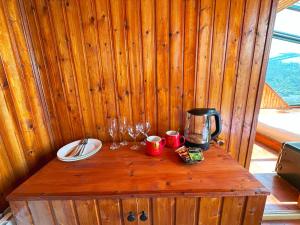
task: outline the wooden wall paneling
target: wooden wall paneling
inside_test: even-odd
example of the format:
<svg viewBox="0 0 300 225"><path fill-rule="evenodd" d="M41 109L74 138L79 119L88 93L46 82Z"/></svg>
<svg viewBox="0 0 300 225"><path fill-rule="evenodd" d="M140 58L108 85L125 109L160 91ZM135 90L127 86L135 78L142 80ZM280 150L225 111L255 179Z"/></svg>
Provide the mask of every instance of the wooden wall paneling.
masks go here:
<svg viewBox="0 0 300 225"><path fill-rule="evenodd" d="M270 11L269 25L268 27L266 41L264 49L263 59L259 84L257 92L257 97L255 105L254 114L255 115L253 118L250 136L248 145L248 149L247 153L246 162L244 166L249 169L252 152L255 137L258 118L258 115L260 108L263 89L265 82L265 76L268 63L269 55L271 46L272 38L276 15L276 10L278 2L278 0L272 0L272 5Z"/></svg>
<svg viewBox="0 0 300 225"><path fill-rule="evenodd" d="M266 83L265 82L263 89L263 93L261 99L261 103L260 108L265 109L288 109L289 107L290 106Z"/></svg>
<svg viewBox="0 0 300 225"><path fill-rule="evenodd" d="M128 51L128 55L130 75L130 82L132 105L132 115L134 123L145 120L144 91L143 65L142 60L142 55L143 51L142 47L141 30L141 4L140 0L134 0L132 1L125 1L126 15L126 30Z"/></svg>
<svg viewBox="0 0 300 225"><path fill-rule="evenodd" d="M16 177L14 173L13 169L10 163L10 161L5 150L5 147L2 138L0 134L0 166L1 170L0 177L0 209L4 209L7 205L6 201L5 200L5 193L10 191L13 185L16 181ZM21 178L19 177L18 177L19 179Z"/></svg>
<svg viewBox="0 0 300 225"><path fill-rule="evenodd" d="M41 147L41 142L38 138L38 125L33 115L31 98L30 94L33 92L28 92L27 82L28 78L24 71L22 59L20 56L19 46L21 41L25 41L20 37L19 39L20 32L16 26L20 26L19 18L16 18L18 12L14 12L18 9L13 7L13 3L11 1L7 1L1 3L1 19L0 26L2 31L0 37L1 42L0 47L3 65L8 85L12 89L11 94L14 106L20 127L24 148L24 154L28 163L29 168L32 169L36 166L43 155L45 156L44 152L37 150ZM43 150L47 152L47 149Z"/></svg>
<svg viewBox="0 0 300 225"><path fill-rule="evenodd" d="M215 198L205 197L200 199L199 216L199 218L198 225L215 225L219 224L221 214L222 204L222 198Z"/></svg>
<svg viewBox="0 0 300 225"><path fill-rule="evenodd" d="M98 213L98 205L96 200L75 200L76 211L78 216L78 220L80 225L100 225L100 219Z"/></svg>
<svg viewBox="0 0 300 225"><path fill-rule="evenodd" d="M54 98L51 87L50 83L48 66L46 61L45 52L43 48L43 41L41 38L41 34L38 21L37 16L36 8L34 2L30 1L19 1L20 5L20 9L22 13L24 21L24 25L27 29L26 35L28 35L28 42L32 42L28 45L32 48L31 52L32 61L36 62L31 64L34 69L37 77L36 81L40 90L41 95L44 106L45 114L47 115L49 130L54 147L54 149L58 148L62 143L62 137L60 127L58 122L58 118L55 106Z"/></svg>
<svg viewBox="0 0 300 225"><path fill-rule="evenodd" d="M208 107L215 108L219 111L221 105L223 77L224 69L225 56L227 43L228 23L229 20L230 0L226 0L222 1L216 1L214 19L213 32L212 53L210 67L211 72L210 77L208 88L209 92L208 101ZM229 48L228 51L232 51Z"/></svg>
<svg viewBox="0 0 300 225"><path fill-rule="evenodd" d="M10 206L12 210L13 214L17 224L20 225L32 225L33 223L32 217L28 206L26 201L11 201L10 204Z"/></svg>
<svg viewBox="0 0 300 225"><path fill-rule="evenodd" d="M235 87L237 75L237 70L239 54L241 46L241 39L242 29L244 14L244 9L246 0L242 1L238 0L231 0L229 18L228 32L227 43L227 50L226 54L225 63L222 92L222 98L221 107L220 111L222 116L222 130L221 137L225 142L224 146L227 150L229 143L230 129L231 127L232 113L234 101L235 88L231 87Z"/></svg>
<svg viewBox="0 0 300 225"><path fill-rule="evenodd" d="M173 198L153 198L153 224L158 225L173 224L175 221L175 199ZM163 209L165 210L160 210Z"/></svg>
<svg viewBox="0 0 300 225"><path fill-rule="evenodd" d="M93 105L91 108L94 114L95 118L95 124L92 125L97 127L98 134L98 138L104 137L104 140L109 140L106 123L107 113L106 103L104 105L103 92L102 88L103 84L102 68L100 54L100 49L97 32L97 18L95 9L95 5L94 1L90 0L91 1L79 1L79 8L80 8L83 27L83 38L86 55L87 65L87 71L89 75L90 79L90 90L92 98L91 104Z"/></svg>
<svg viewBox="0 0 300 225"><path fill-rule="evenodd" d="M248 144L250 141L250 134L254 115L255 107L257 96L257 90L259 89L261 72L262 61L263 61L264 48L266 41L267 30L269 24L270 12L272 0L262 0L261 3L259 15L259 19L257 27L253 58L250 81L248 89L248 95L243 125L242 135L241 139L241 143L239 147L239 161L241 165L246 165L246 160L248 148Z"/></svg>
<svg viewBox="0 0 300 225"><path fill-rule="evenodd" d="M98 40L100 48L100 58L102 65L102 79L101 88L103 92L104 96L103 102L106 106L107 119L114 118L118 115L118 105L116 101L116 85L115 87L116 77L115 68L113 58L112 42L111 31L111 26L109 18L110 18L108 9L109 5L108 6L108 1L104 0L95 1L95 5L97 21Z"/></svg>
<svg viewBox="0 0 300 225"><path fill-rule="evenodd" d="M55 225L55 223L54 218L52 214L52 210L50 205L48 201L43 200L41 201L28 201L27 203L30 210L31 215L33 220L33 223L37 225L41 224L46 225Z"/></svg>
<svg viewBox="0 0 300 225"><path fill-rule="evenodd" d="M278 0L277 12L279 12L288 7L292 5L298 1L299 0Z"/></svg>
<svg viewBox="0 0 300 225"><path fill-rule="evenodd" d="M198 40L199 26L199 22L200 12L199 14L200 6L200 1L194 0L188 0L185 4L185 13L184 36L184 57L183 62L184 60L183 71L183 97L182 122L184 126L185 120L185 116L186 116L185 112L195 107L195 103L196 77L196 69Z"/></svg>
<svg viewBox="0 0 300 225"><path fill-rule="evenodd" d="M182 102L183 88L183 76L184 42L184 31L185 9L185 1L177 0L171 0L170 3L170 49L169 53L170 61L170 76L169 80L170 84L170 88L169 92L170 98L170 129L175 130L179 130L182 126L182 108L183 100Z"/></svg>
<svg viewBox="0 0 300 225"><path fill-rule="evenodd" d="M157 129L158 135L162 135L169 129L170 125L170 97L169 93L170 89L170 72L169 65L170 67L169 52L170 45L169 41L170 19L170 6L169 1L156 1L156 62L157 100Z"/></svg>
<svg viewBox="0 0 300 225"><path fill-rule="evenodd" d="M26 39L24 32L24 21L22 21L21 14L18 3L15 1L11 0L6 2L7 6L7 11L12 30L11 35L11 40L16 43L16 50L19 52L16 56L16 60L21 64L22 72L22 78L24 82L24 89L27 94L30 105L30 110L32 114L32 124L35 134L38 145L38 149L35 154L39 157L49 158L52 149L51 140L47 129L48 127L45 120L44 111L42 104L41 97L37 85L36 78L34 74L34 70L32 68L32 63L31 58L29 54L28 47L30 40Z"/></svg>
<svg viewBox="0 0 300 225"><path fill-rule="evenodd" d="M22 138L13 102L7 80L3 65L1 58L0 59L0 80L1 84L0 93L0 105L1 103L0 112L0 123L4 125L0 130L0 134L3 145L2 146L2 155L3 163L0 168L4 171L3 176L5 173L5 171L9 170L10 166L13 171L14 176L8 178L13 180L16 179L18 180L23 178L28 172L28 166L24 154L22 144ZM5 186L7 181L4 179L0 182Z"/></svg>
<svg viewBox="0 0 300 225"><path fill-rule="evenodd" d="M221 225L237 225L241 224L243 220L244 206L246 199L245 197L225 197L223 202L221 218Z"/></svg>
<svg viewBox="0 0 300 225"><path fill-rule="evenodd" d="M176 199L176 210L175 214L176 216L175 222L176 220L176 225L194 225L198 224L199 206L199 198L191 197L179 197L177 198Z"/></svg>
<svg viewBox="0 0 300 225"><path fill-rule="evenodd" d="M98 201L100 218L101 218L101 225L109 225L113 224L116 225L120 225L122 224L121 219L122 218L121 215L122 215L121 210L120 201L117 199L103 199Z"/></svg>
<svg viewBox="0 0 300 225"><path fill-rule="evenodd" d="M243 46L240 53L238 68L237 78L235 90L234 105L233 109L232 122L230 134L229 148L228 150L233 157L238 161L239 154L238 150L241 142L241 136L243 127L244 118L246 107L246 101L247 97L250 78L255 42L260 3L260 0L254 0L252 1L247 1L245 8L245 16L243 24L243 29L241 45Z"/></svg>
<svg viewBox="0 0 300 225"><path fill-rule="evenodd" d="M155 9L155 0L141 0L141 23L142 43L143 51L142 51L144 82L145 107L145 119L150 122L151 126L151 134L157 134L157 114L158 110L157 105L157 101L156 78L157 77L156 70L156 44L155 40L156 35L155 30L156 26Z"/></svg>
<svg viewBox="0 0 300 225"><path fill-rule="evenodd" d="M213 28L215 1L207 0L201 0L200 10L199 29L197 57L197 67L196 90L196 94L195 101L196 107L207 107L208 103L208 89L210 73L211 54L211 50L213 29Z"/></svg>
<svg viewBox="0 0 300 225"><path fill-rule="evenodd" d="M253 197L248 197L247 199L244 217L243 221L243 225L249 225L256 224L260 224L264 210L266 198L266 196L251 196Z"/></svg>
<svg viewBox="0 0 300 225"><path fill-rule="evenodd" d="M125 9L123 0L118 0L111 2L110 6L111 20L113 36L114 56L115 63L116 67L116 79L117 93L117 97L119 104L119 110L120 116L124 116L127 117L129 122L132 122L132 110L131 97L130 82L130 78L128 64L128 49L126 45L125 29L127 25L125 21Z"/></svg>
<svg viewBox="0 0 300 225"><path fill-rule="evenodd" d="M56 222L56 224L73 225L78 225L78 220L77 218L75 205L73 201L71 200L54 200L52 201L51 202Z"/></svg>
<svg viewBox="0 0 300 225"><path fill-rule="evenodd" d="M57 118L57 123L61 131L61 135L63 143L71 141L73 138L72 128L70 123L68 110L66 102L65 94L63 86L61 82L61 73L57 56L56 48L53 31L49 25L50 23L50 18L49 14L48 5L45 0L32 0L32 6L27 6L32 8L31 12L26 12L29 13L36 12L36 17L35 19L37 28L40 32L40 42L42 46L45 66L47 73L49 81L48 83L43 83L43 86L51 85L52 99L53 103L51 105L49 104L49 108L53 107L55 109ZM40 49L36 49L37 53Z"/></svg>
<svg viewBox="0 0 300 225"><path fill-rule="evenodd" d="M48 8L52 26L54 39L56 41L57 49L57 58L61 73L61 80L63 87L65 91L66 101L67 106L70 120L72 134L72 138L80 138L83 134L82 126L81 125L82 121L80 107L80 102L78 105L77 94L77 89L76 82L74 76L74 70L72 61L73 61L71 53L70 54L69 37L68 32L66 26L62 8L61 1L49 1L49 8Z"/></svg>
<svg viewBox="0 0 300 225"><path fill-rule="evenodd" d="M93 51L92 57L89 55L90 51L86 47L96 43L87 43L85 32L87 32L85 28L89 25L84 25L83 19L79 3L76 1L66 1L63 8L65 10L68 27L70 35L70 43L72 51L72 55L74 62L77 82L82 113L84 126L85 136L92 137L98 137L98 130L96 129L95 110L96 106L99 106L97 96L93 96L90 90L93 90L91 78L93 76L97 76L98 70L99 65L95 62L93 57L97 57L97 50ZM89 63L93 63L93 62L97 64L92 65ZM90 20L91 21L95 21L95 18ZM97 115L98 118L103 115ZM95 38L94 36L89 38ZM94 99L97 102L93 102ZM94 24L89 24L92 26ZM91 70L92 66L94 68Z"/></svg>

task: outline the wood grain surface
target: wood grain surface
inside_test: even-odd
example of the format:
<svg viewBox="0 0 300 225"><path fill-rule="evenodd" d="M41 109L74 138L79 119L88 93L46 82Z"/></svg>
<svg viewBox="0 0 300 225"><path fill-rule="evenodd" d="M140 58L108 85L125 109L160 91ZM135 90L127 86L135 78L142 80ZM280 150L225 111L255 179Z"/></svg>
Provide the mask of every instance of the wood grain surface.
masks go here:
<svg viewBox="0 0 300 225"><path fill-rule="evenodd" d="M61 216L67 211L66 205L55 209L56 214L49 214L44 207L38 208L33 211L26 206L28 202L10 201L15 216L21 216L28 212L28 216L22 217L22 220L17 220L17 225L35 225L54 224L53 221L58 220L55 224L98 225L96 224L111 225L119 225L123 224L142 225L150 224L161 225L215 225L221 224L238 225L257 225L261 224L262 215L265 198L264 196L252 196L250 197L201 198L193 197L164 197L142 198L102 199L97 201L94 199L85 200L91 203L92 208L97 207L98 211L90 210L86 211L85 209L76 207L75 214L80 215L85 214L85 216L73 217L66 213L70 220L65 220L57 219L56 213ZM44 217L42 222L34 220L36 212L40 214L40 217ZM146 205L140 204L141 201L152 202L152 207L150 208ZM148 216L144 222L140 217L142 211ZM127 220L130 212L135 216L133 221ZM44 201L38 204L46 204L50 205L50 202ZM46 217L46 215L52 215L52 217ZM99 218L99 220L93 220L93 218ZM199 202L200 204L200 212L199 209ZM82 202L79 204L86 204Z"/></svg>
<svg viewBox="0 0 300 225"><path fill-rule="evenodd" d="M266 82L263 89L263 93L260 108L265 109L288 109L289 107L289 105L273 90Z"/></svg>
<svg viewBox="0 0 300 225"><path fill-rule="evenodd" d="M128 147L124 147L117 151L109 151L109 145L105 145L101 151L89 159L70 163L64 162L54 159L43 168L12 192L8 197L9 200L38 199L68 198L72 197L81 199L85 196L110 196L137 195L144 196L155 194L168 195L172 194L183 195L206 196L227 196L264 195L269 192L245 169L232 159L232 157L222 149L217 147L213 147L204 153L205 160L199 164L191 165L185 165L174 150L166 148L161 156L157 157L153 157L145 155L145 147L140 147L139 151L133 151Z"/></svg>
<svg viewBox="0 0 300 225"><path fill-rule="evenodd" d="M223 128L221 136L225 141L224 147L244 167L249 161L254 137L257 114L257 107L260 103L270 41L278 0L260 0L248 1L174 0L168 1L148 0L89 0L85 1L73 0L0 0L0 123L4 124L0 130L0 150L1 158L0 169L5 172L0 174L0 209L6 206L4 198L12 188L51 159L59 147L73 140L86 136L109 140L107 129L109 119L118 116L125 116L132 122L148 120L152 126L150 133L162 135L167 129L184 129L185 111L193 107L214 107L221 111Z"/></svg>

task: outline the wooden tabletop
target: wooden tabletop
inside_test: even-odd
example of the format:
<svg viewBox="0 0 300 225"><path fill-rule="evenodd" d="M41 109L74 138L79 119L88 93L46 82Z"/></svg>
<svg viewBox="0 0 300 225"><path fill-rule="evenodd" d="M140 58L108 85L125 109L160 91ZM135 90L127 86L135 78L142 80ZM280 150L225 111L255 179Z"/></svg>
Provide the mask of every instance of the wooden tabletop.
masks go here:
<svg viewBox="0 0 300 225"><path fill-rule="evenodd" d="M216 147L212 147L204 153L205 160L198 164L190 165L184 164L173 150L165 148L164 153L158 157L146 156L144 147L137 151L131 150L127 147L123 147L115 151L110 151L108 145L104 145L100 151L95 155L88 159L80 161L68 163L55 159L50 162L16 189L8 196L8 200L52 199L99 197L141 196L162 195L172 196L173 195L210 196L238 196L265 195L269 194L268 190L259 182L245 169L230 157L223 149Z"/></svg>

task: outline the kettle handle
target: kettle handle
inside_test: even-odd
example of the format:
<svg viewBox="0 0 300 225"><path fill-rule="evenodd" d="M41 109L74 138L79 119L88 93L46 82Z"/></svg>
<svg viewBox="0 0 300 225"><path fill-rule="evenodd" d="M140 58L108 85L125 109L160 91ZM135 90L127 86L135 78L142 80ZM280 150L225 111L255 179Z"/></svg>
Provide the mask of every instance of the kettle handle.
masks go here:
<svg viewBox="0 0 300 225"><path fill-rule="evenodd" d="M213 115L215 119L216 130L211 134L211 138L212 140L216 138L221 132L222 127L220 126L222 126L221 123L221 116L219 112L216 111L212 113L212 117Z"/></svg>

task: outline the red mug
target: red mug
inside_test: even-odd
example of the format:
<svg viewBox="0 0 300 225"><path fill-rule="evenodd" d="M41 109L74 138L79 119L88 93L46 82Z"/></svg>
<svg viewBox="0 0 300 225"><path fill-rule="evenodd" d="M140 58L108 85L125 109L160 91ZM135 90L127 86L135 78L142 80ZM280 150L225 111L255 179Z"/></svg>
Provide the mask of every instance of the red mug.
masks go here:
<svg viewBox="0 0 300 225"><path fill-rule="evenodd" d="M166 134L165 139L166 137L166 146L172 148L176 148L181 146L185 143L185 139L184 136L180 135L181 134L177 131L169 130L171 131L167 131Z"/></svg>
<svg viewBox="0 0 300 225"><path fill-rule="evenodd" d="M146 153L149 155L153 156L157 156L161 154L166 143L166 142L165 138L162 138L158 136L148 136L146 140Z"/></svg>

